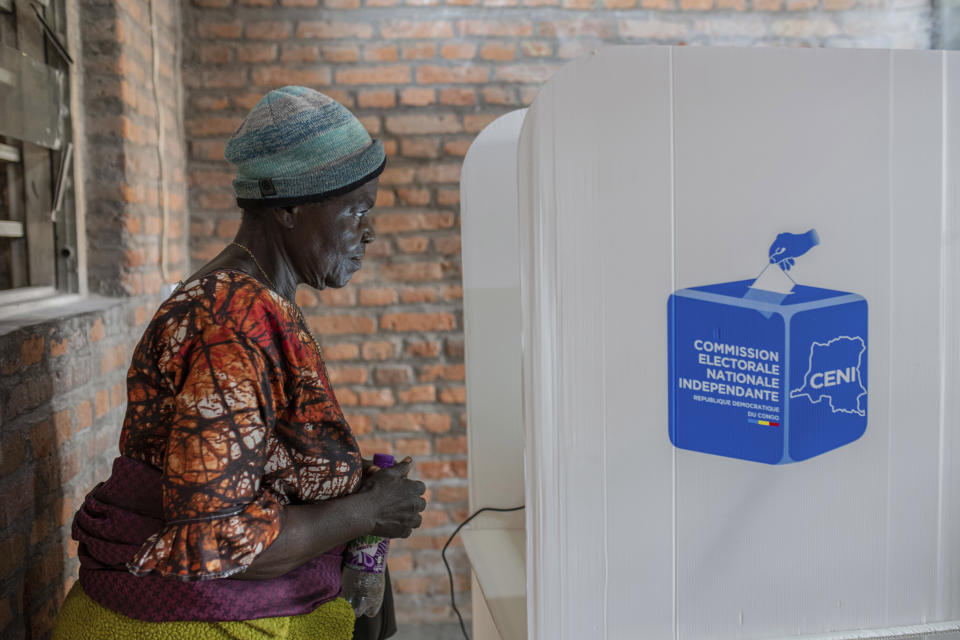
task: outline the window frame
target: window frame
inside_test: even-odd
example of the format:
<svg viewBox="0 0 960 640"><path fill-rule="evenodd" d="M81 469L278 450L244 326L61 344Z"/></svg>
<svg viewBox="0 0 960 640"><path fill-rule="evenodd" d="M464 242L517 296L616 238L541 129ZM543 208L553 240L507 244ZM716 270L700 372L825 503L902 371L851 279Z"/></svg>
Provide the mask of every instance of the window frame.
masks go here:
<svg viewBox="0 0 960 640"><path fill-rule="evenodd" d="M30 310L32 307L65 294L64 299L75 299L77 294L86 294L86 288L82 278L84 252L78 241L82 236L79 229L82 213L78 198L79 176L73 139L79 104L76 95L79 80L76 66L69 58L70 43L76 42L75 23L76 11L67 0L32 0L44 18L43 22L34 12L30 0L0 0L0 42L24 52L40 62L60 70L63 78L61 121L63 139L59 149L50 149L8 137L0 137L0 171L7 171L7 180L16 183L9 189L4 221L0 219L0 232L10 238L16 231L24 240L7 259L11 267L10 288L0 289L0 317ZM28 175L33 185L41 188L32 194L23 183Z"/></svg>

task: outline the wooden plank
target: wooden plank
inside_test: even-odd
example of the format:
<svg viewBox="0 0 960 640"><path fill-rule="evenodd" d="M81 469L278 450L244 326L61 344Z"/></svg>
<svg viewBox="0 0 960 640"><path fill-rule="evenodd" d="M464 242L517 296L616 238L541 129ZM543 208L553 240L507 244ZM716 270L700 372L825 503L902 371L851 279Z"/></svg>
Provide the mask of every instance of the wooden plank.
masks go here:
<svg viewBox="0 0 960 640"><path fill-rule="evenodd" d="M25 186L25 217L28 259L29 284L33 286L55 285L56 272L54 225L50 218L52 191L52 182L49 150L24 142L22 151ZM27 2L18 2L17 7L17 47L28 55L40 60L47 60L42 27Z"/></svg>

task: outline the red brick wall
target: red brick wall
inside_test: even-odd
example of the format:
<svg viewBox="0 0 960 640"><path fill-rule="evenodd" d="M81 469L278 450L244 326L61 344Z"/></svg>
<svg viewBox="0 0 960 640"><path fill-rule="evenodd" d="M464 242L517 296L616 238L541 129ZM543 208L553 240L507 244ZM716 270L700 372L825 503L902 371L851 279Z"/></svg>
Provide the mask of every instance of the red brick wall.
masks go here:
<svg viewBox="0 0 960 640"><path fill-rule="evenodd" d="M186 134L189 148L191 253L195 266L216 254L237 230L238 216L230 188L231 173L222 157L224 143L250 107L269 89L286 84L304 84L324 91L355 111L372 134L382 139L390 156L375 214L378 241L371 246L372 257L347 288L319 293L302 291L298 299L323 346L337 392L366 453L380 450L416 456L418 474L429 482L431 501L420 533L393 546L391 560L401 620L450 620L446 578L437 551L458 521L466 516L464 377L459 247L458 181L461 161L474 135L497 116L530 103L542 82L561 64L603 43L665 43L810 46L929 47L930 6L926 0L495 0L194 0L186 5L184 64ZM460 550L453 554L459 592L469 590L468 565ZM469 609L467 593L458 598Z"/></svg>
<svg viewBox="0 0 960 640"><path fill-rule="evenodd" d="M95 298L55 310L51 319L7 319L0 324L0 638L46 638L63 596L75 579L78 565L69 527L73 512L94 484L109 475L109 463L115 455L125 404L125 375L132 349L156 307L164 280L177 280L187 267L186 220L180 72L180 5L174 0L154 0L160 60L159 102L168 126L163 154L166 189L161 189L156 104L154 97L149 4L147 0L81 0L72 7L71 43L82 86L75 87L84 108L74 116L77 127L77 160L85 177L82 181L90 291L117 297ZM163 276L160 260L163 221L161 192L168 203L167 277Z"/></svg>

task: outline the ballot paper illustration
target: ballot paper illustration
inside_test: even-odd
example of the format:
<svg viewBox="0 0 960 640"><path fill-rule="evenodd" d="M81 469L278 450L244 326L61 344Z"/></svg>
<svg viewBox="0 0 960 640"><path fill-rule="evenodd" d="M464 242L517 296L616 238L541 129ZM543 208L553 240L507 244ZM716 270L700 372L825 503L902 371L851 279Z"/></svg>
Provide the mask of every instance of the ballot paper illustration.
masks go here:
<svg viewBox="0 0 960 640"><path fill-rule="evenodd" d="M800 284L789 274L799 259L821 243L818 233L812 229L804 233L780 233L769 247L766 266L756 278L682 289L671 295L668 304L669 386L669 437L677 448L771 464L784 464L809 459L857 440L866 431L868 416L868 303L861 295Z"/></svg>

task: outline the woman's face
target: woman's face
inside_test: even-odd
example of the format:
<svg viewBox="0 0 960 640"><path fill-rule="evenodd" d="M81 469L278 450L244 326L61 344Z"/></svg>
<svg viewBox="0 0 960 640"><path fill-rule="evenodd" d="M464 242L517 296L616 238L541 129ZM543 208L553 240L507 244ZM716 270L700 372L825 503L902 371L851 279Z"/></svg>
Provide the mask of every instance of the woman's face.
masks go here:
<svg viewBox="0 0 960 640"><path fill-rule="evenodd" d="M344 287L355 272L361 268L366 245L375 239L375 234L369 214L376 200L378 179L373 179L355 190L321 202L299 205L293 208L296 223L287 230L287 244L290 257L301 281L317 289Z"/></svg>

